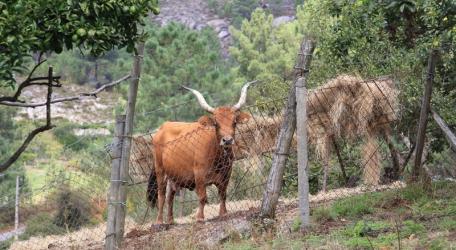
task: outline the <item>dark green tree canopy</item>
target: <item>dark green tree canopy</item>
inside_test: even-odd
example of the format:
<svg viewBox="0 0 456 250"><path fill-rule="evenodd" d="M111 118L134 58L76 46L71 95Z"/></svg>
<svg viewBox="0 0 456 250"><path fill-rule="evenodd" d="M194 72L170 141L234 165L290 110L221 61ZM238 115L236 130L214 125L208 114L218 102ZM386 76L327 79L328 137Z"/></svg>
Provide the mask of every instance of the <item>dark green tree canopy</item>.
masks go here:
<svg viewBox="0 0 456 250"><path fill-rule="evenodd" d="M133 52L135 42L144 35L138 30L138 24L144 25L144 17L151 11L158 15L158 0L126 0L122 1L106 0L8 0L0 2L0 86L10 85L14 86L14 73L20 73L27 70L27 63L32 52L53 52L60 53L64 48L71 49L76 47L89 50L92 55L97 56L113 49L126 47L129 52Z"/></svg>

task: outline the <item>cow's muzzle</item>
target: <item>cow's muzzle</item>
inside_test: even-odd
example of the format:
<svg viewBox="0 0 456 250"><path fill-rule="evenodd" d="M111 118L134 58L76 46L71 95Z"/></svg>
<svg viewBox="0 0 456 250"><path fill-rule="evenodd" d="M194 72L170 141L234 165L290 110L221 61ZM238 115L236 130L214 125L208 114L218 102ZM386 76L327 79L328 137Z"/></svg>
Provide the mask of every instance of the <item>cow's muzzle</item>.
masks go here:
<svg viewBox="0 0 456 250"><path fill-rule="evenodd" d="M226 136L222 138L220 142L220 145L223 146L229 146L234 144L234 138L230 136Z"/></svg>

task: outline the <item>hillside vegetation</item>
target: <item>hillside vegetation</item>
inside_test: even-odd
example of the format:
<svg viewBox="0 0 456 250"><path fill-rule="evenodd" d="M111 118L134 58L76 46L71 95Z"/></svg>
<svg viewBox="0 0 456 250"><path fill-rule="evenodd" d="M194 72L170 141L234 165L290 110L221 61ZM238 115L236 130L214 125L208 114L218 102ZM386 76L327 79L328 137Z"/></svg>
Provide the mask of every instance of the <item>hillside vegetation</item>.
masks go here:
<svg viewBox="0 0 456 250"><path fill-rule="evenodd" d="M399 92L397 120L391 123L391 142L379 137L379 168L390 168L388 146L394 145L402 161L411 155L415 141L427 61L431 49L439 49L431 107L448 123L451 130L456 131L456 6L452 0L437 1L425 0L413 1L391 0L384 1L320 0L292 1L269 1L269 7L259 6L265 1L207 0L208 10L231 22L229 56L225 58L221 50L219 32L210 27L190 28L178 22L171 22L159 27L146 13L155 9L155 2L139 1L140 10L115 5L124 20L138 21L133 37L146 43L137 103L134 134L143 134L154 130L167 120L192 121L204 114L191 93L181 90L182 85L200 90L212 106L229 105L236 101L242 84L252 80L260 80L249 92L248 104L255 105L249 112L274 116L281 105L271 105L271 101L282 102L295 78L293 72L300 43L305 36L314 39L317 45L309 73L308 88L314 89L331 79L345 74L368 79L388 75ZM12 167L0 175L0 231L9 231L14 223L14 200L16 176L21 176L21 202L24 212L21 222L26 228L21 240L36 236L62 234L105 223L107 210L105 200L110 178L110 152L114 126L114 116L125 112L128 84L120 84L95 100L55 105L55 128L39 135ZM290 208L291 233L275 231L268 236L243 235L235 232L219 247L228 249L337 248L365 249L411 248L422 246L431 249L456 248L456 199L453 195L456 157L436 125L430 121L427 133L425 167L435 182L431 193L412 185L397 191L367 194L345 199L313 209L312 214L315 227L304 236L298 232L299 222L296 218L296 208ZM62 76L63 92L55 92L55 96L80 93L113 81L129 73L132 67L133 41L122 40L104 45L97 40L112 40L129 35L119 28L109 33L109 11L102 10L102 24L71 15L66 25L78 34L73 40L71 31L50 37L38 30L32 40L20 40L7 36L6 42L0 41L1 65L22 65L0 69L0 95L14 93L15 77L23 79L33 63L28 54L29 50L47 49L49 53L42 54L47 60L34 75L45 76L48 66L53 66L55 74ZM0 110L0 163L9 157L20 144L28 132L44 121L43 109L20 109L1 105ZM361 177L362 139L352 142L340 138L340 157L346 163L349 176L358 184ZM132 186L128 204L129 217L136 222L152 220L143 194L144 186ZM310 148L310 187L313 194L320 190L323 172L315 148ZM293 154L284 173L288 178L282 191L284 197L295 197L297 192L296 162ZM336 155L328 159L333 166L328 187L337 188L347 185L339 170ZM18 20L30 21L27 17L7 14L8 30L0 28L0 34L7 34ZM233 176L244 183L257 183L238 168ZM12 60L7 60L4 49L12 38L11 44L20 44L17 51L9 51ZM294 15L292 20L278 25L273 22L276 15ZM30 100L37 101L46 94L43 90L26 92ZM410 173L413 159L404 168L402 179L406 179ZM96 9L87 9L77 4L82 16ZM187 248L200 247L196 242L185 241ZM252 197L246 192L235 196L239 200ZM0 10L8 9L13 14L11 6L0 3ZM270 166L270 154L265 154L264 165ZM66 216L68 210L78 214L77 219ZM2 241L0 249L7 248L12 241ZM28 30L16 31L25 39ZM36 42L40 39L47 42L41 47ZM190 213L193 208L188 208L183 212ZM437 179L450 179L442 183Z"/></svg>

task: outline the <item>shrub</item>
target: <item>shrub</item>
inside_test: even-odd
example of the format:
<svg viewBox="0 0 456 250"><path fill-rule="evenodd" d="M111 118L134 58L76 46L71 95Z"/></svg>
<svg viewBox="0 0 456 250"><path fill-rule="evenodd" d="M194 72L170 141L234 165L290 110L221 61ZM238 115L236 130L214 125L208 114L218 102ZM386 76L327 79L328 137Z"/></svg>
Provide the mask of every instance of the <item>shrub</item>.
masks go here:
<svg viewBox="0 0 456 250"><path fill-rule="evenodd" d="M337 217L337 215L332 209L323 207L318 207L320 208L317 208L312 211L312 215L315 221L321 223L332 221Z"/></svg>
<svg viewBox="0 0 456 250"><path fill-rule="evenodd" d="M0 250L5 250L9 249L11 244L12 244L13 240L12 237L11 239L3 241L0 241Z"/></svg>
<svg viewBox="0 0 456 250"><path fill-rule="evenodd" d="M62 122L57 127L53 129L53 132L56 137L57 141L64 145L70 149L77 151L78 151L88 146L86 140L80 140L80 138L74 134L73 130L79 126L68 122Z"/></svg>
<svg viewBox="0 0 456 250"><path fill-rule="evenodd" d="M359 195L361 196L356 196L345 199L335 202L332 208L334 212L338 216L358 217L367 214L371 214L374 210L373 206L374 202L374 197L376 196L370 195Z"/></svg>
<svg viewBox="0 0 456 250"><path fill-rule="evenodd" d="M28 239L33 236L43 236L60 234L65 232L65 229L56 225L53 220L52 216L48 213L43 212L36 215L27 221L26 226L25 232L20 236L20 239L24 240Z"/></svg>
<svg viewBox="0 0 456 250"><path fill-rule="evenodd" d="M79 193L70 189L69 187L65 186L54 194L56 201L57 208L57 212L53 220L54 224L60 227L64 227L71 230L76 230L90 222L91 212L90 201Z"/></svg>

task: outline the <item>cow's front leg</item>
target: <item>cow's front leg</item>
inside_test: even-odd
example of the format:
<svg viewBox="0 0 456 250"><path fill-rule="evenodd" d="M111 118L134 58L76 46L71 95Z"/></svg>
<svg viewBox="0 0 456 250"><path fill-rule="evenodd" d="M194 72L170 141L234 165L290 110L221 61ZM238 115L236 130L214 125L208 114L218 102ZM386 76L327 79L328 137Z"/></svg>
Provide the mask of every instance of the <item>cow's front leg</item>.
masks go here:
<svg viewBox="0 0 456 250"><path fill-rule="evenodd" d="M217 185L219 198L220 200L219 216L222 217L226 215L227 214L226 203L226 194L228 183L227 181L223 181L222 183Z"/></svg>
<svg viewBox="0 0 456 250"><path fill-rule="evenodd" d="M156 224L163 224L163 211L165 199L166 191L166 183L164 175L165 174L161 171L156 171L157 178L158 194L158 213L157 215Z"/></svg>
<svg viewBox="0 0 456 250"><path fill-rule="evenodd" d="M206 176L201 173L195 173L196 191L197 195L199 199L199 206L198 211L196 215L196 219L199 223L200 222L204 221L204 207L207 201L206 187L205 182L205 177Z"/></svg>

